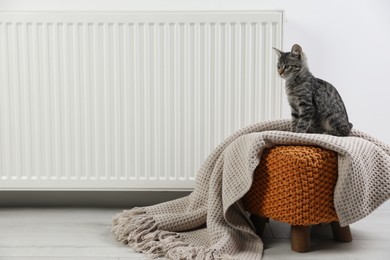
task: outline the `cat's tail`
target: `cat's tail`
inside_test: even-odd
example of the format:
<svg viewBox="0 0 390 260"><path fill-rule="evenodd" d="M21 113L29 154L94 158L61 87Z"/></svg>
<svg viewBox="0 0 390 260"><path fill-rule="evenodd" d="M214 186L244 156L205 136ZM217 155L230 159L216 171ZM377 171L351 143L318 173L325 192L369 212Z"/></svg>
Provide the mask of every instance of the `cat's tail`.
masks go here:
<svg viewBox="0 0 390 260"><path fill-rule="evenodd" d="M336 131L336 129L333 131L329 133L329 134L337 136L349 136L353 125L352 123L348 122L348 126L347 124L343 124L339 126L338 127Z"/></svg>

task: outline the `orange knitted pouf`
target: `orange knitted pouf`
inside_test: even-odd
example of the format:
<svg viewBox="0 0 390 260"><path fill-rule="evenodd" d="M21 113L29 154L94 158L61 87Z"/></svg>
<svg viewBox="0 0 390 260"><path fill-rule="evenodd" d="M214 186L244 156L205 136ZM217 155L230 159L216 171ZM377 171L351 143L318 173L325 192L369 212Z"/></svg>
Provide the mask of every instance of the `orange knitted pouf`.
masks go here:
<svg viewBox="0 0 390 260"><path fill-rule="evenodd" d="M337 178L337 153L319 147L307 146L277 146L264 151L260 164L254 172L254 178L252 186L250 190L245 196L243 200L246 210L253 214L270 218L287 223L291 225L308 225L331 222L338 219L334 208L333 199L333 193Z"/></svg>
<svg viewBox="0 0 390 260"><path fill-rule="evenodd" d="M255 169L253 183L251 189L243 198L243 203L246 210L254 216L258 216L288 223L292 226L292 238L293 238L293 229L297 237L305 237L306 241L293 244L293 239L292 240L292 250L300 252L305 252L309 250L309 226L315 224L331 222L334 233L335 239L339 241L351 241L352 238L350 234L349 227L343 228L339 226L338 219L333 202L333 195L338 175L337 158L337 153L323 148L311 146L275 146L263 152L259 166Z"/></svg>

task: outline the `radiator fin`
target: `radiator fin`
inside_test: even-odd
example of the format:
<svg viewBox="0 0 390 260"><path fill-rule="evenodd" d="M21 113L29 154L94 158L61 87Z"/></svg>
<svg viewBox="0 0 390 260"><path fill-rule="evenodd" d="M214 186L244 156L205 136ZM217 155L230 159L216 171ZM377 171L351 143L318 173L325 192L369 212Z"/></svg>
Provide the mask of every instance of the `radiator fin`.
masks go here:
<svg viewBox="0 0 390 260"><path fill-rule="evenodd" d="M211 150L237 129L254 122L281 118L281 81L274 72L276 59L271 47L281 47L282 27L282 12L218 13L84 13L1 12L0 22L0 189L185 189L193 187L196 172Z"/></svg>

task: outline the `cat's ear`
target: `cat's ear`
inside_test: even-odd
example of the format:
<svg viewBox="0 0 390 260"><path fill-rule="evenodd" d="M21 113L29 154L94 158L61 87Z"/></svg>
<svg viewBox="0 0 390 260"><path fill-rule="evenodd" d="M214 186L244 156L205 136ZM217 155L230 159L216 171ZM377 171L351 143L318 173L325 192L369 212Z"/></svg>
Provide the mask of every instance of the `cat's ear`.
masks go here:
<svg viewBox="0 0 390 260"><path fill-rule="evenodd" d="M272 49L275 50L276 54L277 52L278 57L281 57L282 53L281 51L273 47Z"/></svg>
<svg viewBox="0 0 390 260"><path fill-rule="evenodd" d="M299 44L295 44L292 46L291 53L291 54L299 59L301 58L303 51L301 47L302 46L297 45Z"/></svg>

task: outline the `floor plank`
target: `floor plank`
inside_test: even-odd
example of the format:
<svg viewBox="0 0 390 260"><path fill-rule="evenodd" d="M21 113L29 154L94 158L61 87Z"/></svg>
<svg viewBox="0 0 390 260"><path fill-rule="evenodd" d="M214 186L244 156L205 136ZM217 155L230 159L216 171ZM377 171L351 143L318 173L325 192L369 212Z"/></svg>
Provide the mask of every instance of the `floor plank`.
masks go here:
<svg viewBox="0 0 390 260"><path fill-rule="evenodd" d="M111 231L111 219L117 213L123 211L118 209L60 208L0 208L0 260L91 260L146 260L150 258L136 252L127 246L115 241ZM264 235L264 252L263 259L312 259L353 260L367 259L384 260L390 259L390 251L388 247L390 243L390 210L382 209L376 211L362 220L350 226L354 240L350 243L341 243L333 241L329 225L314 226L311 231L312 237L311 243L312 251L304 254L295 253L290 250L290 227L283 223L272 221L266 227Z"/></svg>

